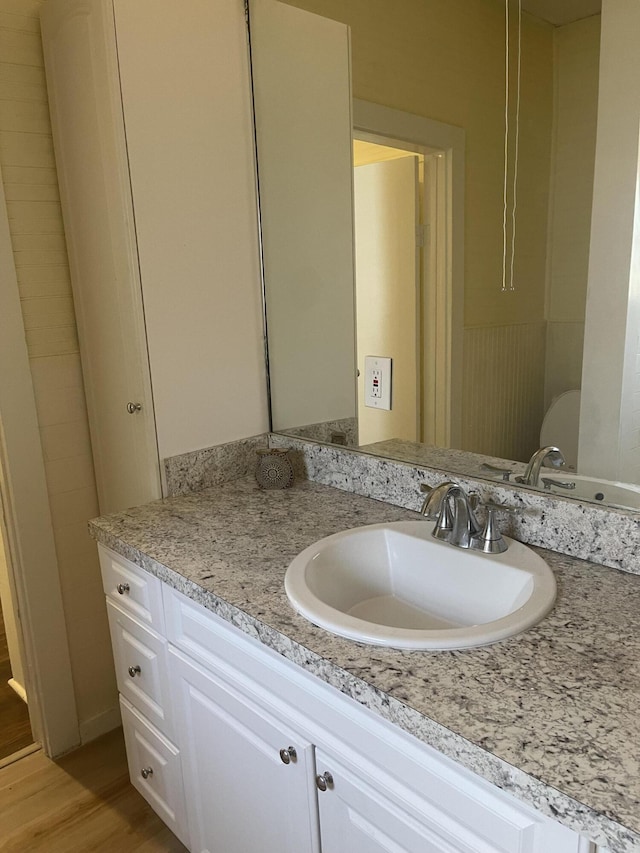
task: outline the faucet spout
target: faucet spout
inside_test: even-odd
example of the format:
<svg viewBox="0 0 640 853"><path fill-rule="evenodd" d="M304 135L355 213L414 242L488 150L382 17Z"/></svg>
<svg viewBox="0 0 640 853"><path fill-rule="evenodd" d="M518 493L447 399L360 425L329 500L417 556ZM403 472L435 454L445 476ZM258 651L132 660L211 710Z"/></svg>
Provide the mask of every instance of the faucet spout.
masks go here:
<svg viewBox="0 0 640 853"><path fill-rule="evenodd" d="M427 492L426 496L423 501L420 512L429 520L436 520L442 509L443 503L448 493L450 488L457 485L450 481L446 481L433 488L423 485L422 490Z"/></svg>
<svg viewBox="0 0 640 853"><path fill-rule="evenodd" d="M465 491L459 485L449 489L447 500L453 504L453 527L448 541L452 544L462 548L471 548L472 540L481 532L481 526L476 517L469 498Z"/></svg>
<svg viewBox="0 0 640 853"><path fill-rule="evenodd" d="M538 487L540 483L540 473L543 466L546 461L550 462L553 467L560 468L566 464L564 456L558 447L552 446L546 446L536 451L532 456L522 477L516 478L518 482L528 485Z"/></svg>
<svg viewBox="0 0 640 853"><path fill-rule="evenodd" d="M445 481L436 487L430 489L422 504L421 512L428 520L437 520L432 535L436 538L448 541L450 535L453 528L454 521L448 497L449 491L457 486L450 481ZM427 488L423 486L423 491Z"/></svg>
<svg viewBox="0 0 640 853"><path fill-rule="evenodd" d="M472 546L472 539L480 533L481 527L475 516L474 509L469 497L461 487L451 481L446 481L430 491L423 503L421 511L426 518L437 521L433 531L433 536L448 542L459 547L468 548Z"/></svg>

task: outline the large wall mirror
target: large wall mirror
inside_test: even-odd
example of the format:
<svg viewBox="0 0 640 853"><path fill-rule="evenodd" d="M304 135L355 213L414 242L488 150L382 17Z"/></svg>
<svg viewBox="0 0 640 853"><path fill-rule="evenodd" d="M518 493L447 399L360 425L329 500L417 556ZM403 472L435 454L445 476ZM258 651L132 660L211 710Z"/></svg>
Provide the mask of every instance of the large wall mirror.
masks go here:
<svg viewBox="0 0 640 853"><path fill-rule="evenodd" d="M489 477L502 477L482 464L519 471L541 445L558 444L568 464L546 488L560 494L640 508L640 488L581 481L585 459L578 449L598 107L601 19L600 0L446 0L288 0L251 0L250 20L273 430L341 444L419 464L445 465ZM598 472L601 480L620 480L619 471Z"/></svg>

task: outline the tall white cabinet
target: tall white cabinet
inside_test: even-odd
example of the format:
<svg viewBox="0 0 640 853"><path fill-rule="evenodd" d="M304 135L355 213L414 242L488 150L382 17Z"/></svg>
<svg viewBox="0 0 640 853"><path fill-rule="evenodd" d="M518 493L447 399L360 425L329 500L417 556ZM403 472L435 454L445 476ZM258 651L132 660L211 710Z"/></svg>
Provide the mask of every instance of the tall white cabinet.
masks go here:
<svg viewBox="0 0 640 853"><path fill-rule="evenodd" d="M164 458L265 431L268 426L260 285L258 229L247 40L243 0L47 0L42 13L42 31L55 146L101 509L104 513L150 500L161 495L161 463Z"/></svg>

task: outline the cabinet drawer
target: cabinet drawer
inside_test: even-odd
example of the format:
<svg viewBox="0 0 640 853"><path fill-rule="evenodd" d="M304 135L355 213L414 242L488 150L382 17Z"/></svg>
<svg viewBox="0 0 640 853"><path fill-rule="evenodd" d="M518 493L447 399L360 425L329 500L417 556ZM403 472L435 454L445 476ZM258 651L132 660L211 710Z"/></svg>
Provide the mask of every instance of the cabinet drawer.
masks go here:
<svg viewBox="0 0 640 853"><path fill-rule="evenodd" d="M167 643L164 639L133 619L108 600L107 605L110 629L113 647L117 682L120 693L168 738L173 738L173 725L167 663Z"/></svg>
<svg viewBox="0 0 640 853"><path fill-rule="evenodd" d="M180 753L176 747L159 732L124 698L120 696L120 701L128 764L132 784L174 833L185 845L189 844Z"/></svg>
<svg viewBox="0 0 640 853"><path fill-rule="evenodd" d="M103 581L103 587L108 600L112 601L128 613L151 627L159 633L164 635L164 616L162 602L162 584L160 580L104 546L98 546Z"/></svg>

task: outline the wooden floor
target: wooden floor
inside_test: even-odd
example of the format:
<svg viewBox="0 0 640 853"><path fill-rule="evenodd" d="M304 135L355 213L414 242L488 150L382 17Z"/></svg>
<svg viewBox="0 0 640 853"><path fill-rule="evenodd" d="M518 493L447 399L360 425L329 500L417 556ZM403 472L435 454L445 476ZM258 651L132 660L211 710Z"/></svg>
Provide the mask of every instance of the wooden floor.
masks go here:
<svg viewBox="0 0 640 853"><path fill-rule="evenodd" d="M27 706L9 685L8 681L11 677L11 667L8 654L5 629L0 608L0 759L10 755L33 743L32 735Z"/></svg>
<svg viewBox="0 0 640 853"><path fill-rule="evenodd" d="M120 729L53 763L39 751L0 769L0 852L7 853L90 853L97 850L118 853L186 853L186 849L164 825L129 782L122 733Z"/></svg>

